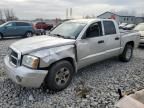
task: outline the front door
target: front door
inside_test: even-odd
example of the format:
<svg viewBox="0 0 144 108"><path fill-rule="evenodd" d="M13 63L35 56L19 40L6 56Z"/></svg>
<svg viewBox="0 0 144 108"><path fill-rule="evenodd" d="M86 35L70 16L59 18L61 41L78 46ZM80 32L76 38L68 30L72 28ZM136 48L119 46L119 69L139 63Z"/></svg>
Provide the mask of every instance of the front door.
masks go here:
<svg viewBox="0 0 144 108"><path fill-rule="evenodd" d="M4 36L15 36L16 34L16 27L14 22L9 22L6 26L5 24L3 35L4 33Z"/></svg>
<svg viewBox="0 0 144 108"><path fill-rule="evenodd" d="M77 40L76 44L77 48L78 62L78 68L81 68L85 66L96 62L104 59L105 57L105 40L106 42L105 37L104 35L103 37L102 26L101 22L97 22L90 25L90 26L87 30L85 34L81 40Z"/></svg>

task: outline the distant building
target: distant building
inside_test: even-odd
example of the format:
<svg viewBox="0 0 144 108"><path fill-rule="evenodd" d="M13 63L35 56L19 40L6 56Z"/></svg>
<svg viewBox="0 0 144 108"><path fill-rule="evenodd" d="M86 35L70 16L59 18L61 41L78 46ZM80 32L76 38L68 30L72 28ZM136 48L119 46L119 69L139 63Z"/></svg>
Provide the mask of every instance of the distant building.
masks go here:
<svg viewBox="0 0 144 108"><path fill-rule="evenodd" d="M141 23L144 22L144 17L128 16L124 16L120 15L110 12L106 12L102 14L101 13L98 17L97 15L97 18L108 19L112 19L117 20L115 21L119 24L122 23L135 24Z"/></svg>
<svg viewBox="0 0 144 108"><path fill-rule="evenodd" d="M143 22L144 22L144 17L136 17L135 23L137 24Z"/></svg>

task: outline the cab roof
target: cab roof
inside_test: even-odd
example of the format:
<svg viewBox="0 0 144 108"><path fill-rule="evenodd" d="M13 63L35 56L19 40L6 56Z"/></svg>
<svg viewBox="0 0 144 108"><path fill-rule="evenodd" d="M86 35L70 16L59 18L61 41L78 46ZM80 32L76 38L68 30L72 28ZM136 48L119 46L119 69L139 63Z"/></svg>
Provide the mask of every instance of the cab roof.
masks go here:
<svg viewBox="0 0 144 108"><path fill-rule="evenodd" d="M72 22L85 23L90 23L100 21L114 21L111 19L99 19L95 18L97 19L80 19L70 20L66 22Z"/></svg>

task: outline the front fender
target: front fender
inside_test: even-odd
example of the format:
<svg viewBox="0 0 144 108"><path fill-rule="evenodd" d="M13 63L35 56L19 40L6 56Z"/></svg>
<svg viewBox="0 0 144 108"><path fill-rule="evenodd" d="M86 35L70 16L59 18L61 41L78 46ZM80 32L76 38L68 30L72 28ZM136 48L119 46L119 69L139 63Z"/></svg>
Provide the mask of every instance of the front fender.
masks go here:
<svg viewBox="0 0 144 108"><path fill-rule="evenodd" d="M63 46L52 48L46 49L31 53L30 55L36 56L40 58L40 63L39 67L41 68L45 68L48 67L55 62L56 62L65 58L72 58L74 62L74 65L76 65L76 58L75 54L76 54L75 50L75 46L73 45L65 45L67 46Z"/></svg>

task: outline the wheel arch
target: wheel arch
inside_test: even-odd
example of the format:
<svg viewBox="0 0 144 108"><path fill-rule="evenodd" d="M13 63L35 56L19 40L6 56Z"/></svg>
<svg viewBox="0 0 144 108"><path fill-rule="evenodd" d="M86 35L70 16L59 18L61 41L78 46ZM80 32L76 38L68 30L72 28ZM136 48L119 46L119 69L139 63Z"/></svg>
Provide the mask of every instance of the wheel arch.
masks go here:
<svg viewBox="0 0 144 108"><path fill-rule="evenodd" d="M30 30L28 30L24 32L24 36L26 36L27 33L30 32L33 34L34 33Z"/></svg>
<svg viewBox="0 0 144 108"><path fill-rule="evenodd" d="M25 34L29 32L34 33L30 30L27 30L25 33Z"/></svg>
<svg viewBox="0 0 144 108"><path fill-rule="evenodd" d="M0 33L2 36L3 37L4 36L2 32L0 32Z"/></svg>
<svg viewBox="0 0 144 108"><path fill-rule="evenodd" d="M132 45L133 49L135 45L134 41L130 41L128 42L127 42L125 46L128 45Z"/></svg>
<svg viewBox="0 0 144 108"><path fill-rule="evenodd" d="M48 66L48 69L54 65L55 63L65 60L71 63L74 69L74 73L78 72L77 71L77 67L76 62L72 57L65 57L67 58L63 58L56 61L52 63Z"/></svg>

